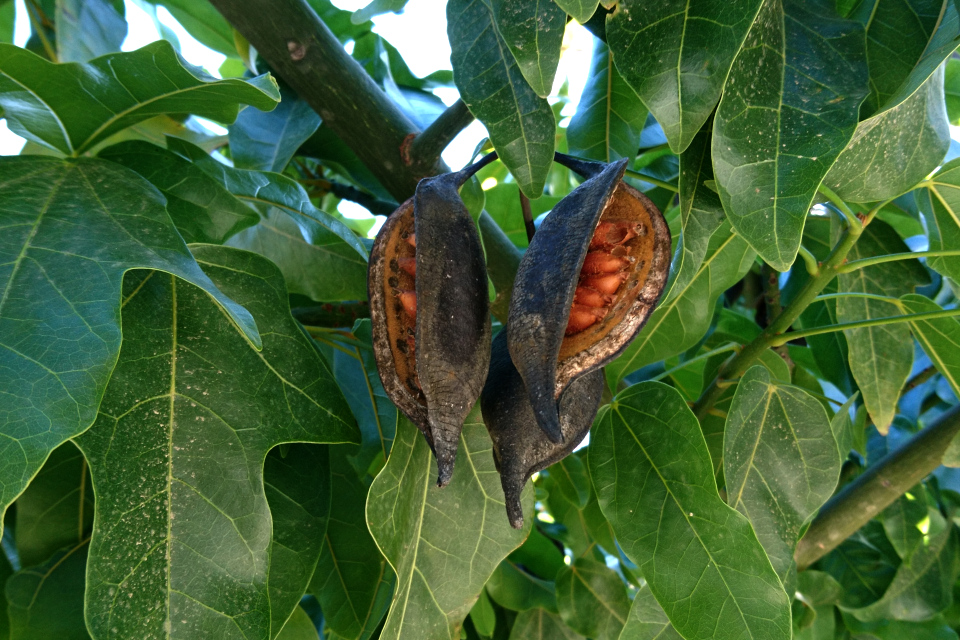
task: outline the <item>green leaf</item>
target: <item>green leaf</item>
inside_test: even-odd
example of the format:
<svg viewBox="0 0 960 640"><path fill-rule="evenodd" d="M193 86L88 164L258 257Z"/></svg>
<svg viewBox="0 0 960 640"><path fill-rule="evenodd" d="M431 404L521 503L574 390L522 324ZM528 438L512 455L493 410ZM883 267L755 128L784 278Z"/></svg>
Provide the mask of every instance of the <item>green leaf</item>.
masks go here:
<svg viewBox="0 0 960 640"><path fill-rule="evenodd" d="M403 416L399 420L395 442L389 460L370 488L367 503L367 521L372 535L398 576L396 593L380 637L384 640L414 638L426 640L455 638L463 621L486 582L502 559L518 546L528 534L532 520L532 488L525 489L526 527L519 531L512 529L505 515L502 490L491 452L492 446L476 407L464 424L452 482L442 490L434 486L436 463L425 440L413 424Z"/></svg>
<svg viewBox="0 0 960 640"><path fill-rule="evenodd" d="M298 606L277 637L277 640L319 640L318 632L309 616L303 609Z"/></svg>
<svg viewBox="0 0 960 640"><path fill-rule="evenodd" d="M631 387L618 395L596 420L591 442L590 469L604 514L611 523L623 552L638 565L650 588L677 631L688 640L700 638L791 638L790 601L747 519L720 500L707 447L695 417L677 391L659 382L644 382Z"/></svg>
<svg viewBox="0 0 960 640"><path fill-rule="evenodd" d="M567 14L552 0L491 0L497 30L516 60L522 75L537 95L546 98L551 92L559 61Z"/></svg>
<svg viewBox="0 0 960 640"><path fill-rule="evenodd" d="M94 498L86 462L83 456L73 443L67 442L53 451L40 471L16 502L16 518L15 535L17 552L22 566L27 567L41 564L62 548L84 542L89 535L92 527L94 510Z"/></svg>
<svg viewBox="0 0 960 640"><path fill-rule="evenodd" d="M849 202L870 202L889 199L911 190L941 163L950 145L950 132L943 96L943 69L937 71L911 96L897 106L860 123L848 145L824 179L824 183L832 188L838 196Z"/></svg>
<svg viewBox="0 0 960 640"><path fill-rule="evenodd" d="M486 202L485 209L515 245L521 248L528 247L528 242L525 225L520 204L517 184L501 182L496 186L484 192ZM535 200L530 201L531 213L534 217L549 211L561 200L560 196L545 195Z"/></svg>
<svg viewBox="0 0 960 640"><path fill-rule="evenodd" d="M921 345L933 364L950 385L955 394L960 395L960 323L954 318L938 318L940 319L912 321L910 325L914 335ZM927 297L913 294L900 298L904 313L911 314L942 311L941 307Z"/></svg>
<svg viewBox="0 0 960 640"><path fill-rule="evenodd" d="M923 623L917 623L897 621L885 621L873 623L863 623L848 614L843 615L844 624L849 631L855 634L855 640L902 640L906 638L913 640L957 640L958 636L941 616Z"/></svg>
<svg viewBox="0 0 960 640"><path fill-rule="evenodd" d="M950 0L870 0L862 3L854 17L865 25L867 32L867 58L870 74L870 92L861 109L861 115L865 118L895 107L911 96L950 55L960 42L960 23L954 3Z"/></svg>
<svg viewBox="0 0 960 640"><path fill-rule="evenodd" d="M836 634L836 619L833 606L820 606L811 609L815 617L811 624L803 629L797 630L794 634L794 640L835 640Z"/></svg>
<svg viewBox="0 0 960 640"><path fill-rule="evenodd" d="M201 269L178 234L164 208L162 195L134 172L96 158L69 161L46 157L23 156L0 159L0 207L4 240L0 246L0 311L0 424L7 440L0 452L5 463L0 474L0 507L5 508L26 486L51 451L67 439L84 431L92 422L120 350L121 281L126 270L149 267L171 273L206 290L255 345L261 344L254 320L248 311L225 296Z"/></svg>
<svg viewBox="0 0 960 640"><path fill-rule="evenodd" d="M590 482L586 467L577 455L571 455L548 467L547 471L554 481L554 485L565 499L579 509L585 508L590 496Z"/></svg>
<svg viewBox="0 0 960 640"><path fill-rule="evenodd" d="M57 0L55 13L57 54L60 62L84 62L103 55L119 51L127 33L127 24L123 16L119 14L110 0Z"/></svg>
<svg viewBox="0 0 960 640"><path fill-rule="evenodd" d="M606 37L620 73L634 89L662 127L672 150L676 153L684 151L710 116L720 97L729 72L761 5L761 0L746 0L734 3L725 3L708 0L671 1L651 3L644 0L622 0L606 20Z"/></svg>
<svg viewBox="0 0 960 640"><path fill-rule="evenodd" d="M228 240L228 245L253 251L266 257L279 266L290 293L301 293L314 300L329 301L366 299L366 277L368 252L358 237L340 220L314 207L303 188L293 180L280 174L230 168L218 162L198 148L183 140L170 138L168 142L170 150L191 160L241 201L249 205L261 215L260 223L239 233Z"/></svg>
<svg viewBox="0 0 960 640"><path fill-rule="evenodd" d="M6 594L10 623L10 640L38 640L42 639L73 640L86 640L90 638L84 623L84 582L86 562L89 544L86 539L83 543L61 550L41 565L23 569L12 575L6 582Z"/></svg>
<svg viewBox="0 0 960 640"><path fill-rule="evenodd" d="M334 497L322 553L309 589L317 598L324 613L325 627L344 638L367 640L375 632L387 610L393 588L394 574L368 531L364 507L367 496L367 489L357 476L346 456L348 452L346 447L333 447L331 451L332 490Z"/></svg>
<svg viewBox="0 0 960 640"><path fill-rule="evenodd" d="M960 247L960 158L946 164L929 180L922 185L927 188L916 191L917 203L925 221L929 242L929 249L933 251L946 250L954 250ZM928 258L926 262L929 267L956 281L960 281L960 256Z"/></svg>
<svg viewBox="0 0 960 640"><path fill-rule="evenodd" d="M859 392L856 392L848 398L846 402L837 410L830 423L832 432L837 443L839 453L840 453L841 462L847 458L854 445L854 426L853 421L850 416L850 409L855 406L856 401L859 397Z"/></svg>
<svg viewBox="0 0 960 640"><path fill-rule="evenodd" d="M143 141L128 141L114 145L103 150L97 155L102 159L118 163L137 172L161 191L167 201L167 210L181 234L187 242L199 242L220 244L243 229L256 224L259 220L257 213L238 200L219 183L186 159L165 149Z"/></svg>
<svg viewBox="0 0 960 640"><path fill-rule="evenodd" d="M842 587L833 577L822 571L808 569L799 573L797 579L797 592L802 595L805 602L812 606L831 605L838 602L842 594Z"/></svg>
<svg viewBox="0 0 960 640"><path fill-rule="evenodd" d="M16 3L12 0L2 0L0 3L0 42L7 43L13 43L16 14Z"/></svg>
<svg viewBox="0 0 960 640"><path fill-rule="evenodd" d="M362 8L354 12L351 21L355 24L361 24L378 15L391 12L400 14L409 0L374 0Z"/></svg>
<svg viewBox="0 0 960 640"><path fill-rule="evenodd" d="M928 620L948 607L952 601L952 586L955 576L954 566L957 554L957 536L951 523L945 522L939 511L931 508L929 512L929 535L924 536L923 544L907 559L900 565L895 576L880 600L864 608L852 610L853 615L862 621L871 622L892 619L920 622Z"/></svg>
<svg viewBox="0 0 960 640"><path fill-rule="evenodd" d="M583 637L567 627L557 614L537 608L520 613L517 617L512 628L509 640L579 640Z"/></svg>
<svg viewBox="0 0 960 640"><path fill-rule="evenodd" d="M97 504L89 558L86 603L87 622L95 635L170 637L202 630L211 637L268 637L292 610L272 603L286 578L267 573L278 556L289 566L294 558L271 547L272 520L263 484L264 459L271 448L282 442L345 442L359 439L347 406L328 369L290 314L283 279L276 267L257 255L222 247L194 245L194 254L221 287L249 307L263 328L264 348L258 353L230 325L204 292L160 272L141 272L125 281L124 338L121 355L93 427L76 440L90 464ZM301 537L319 538L322 530L314 523L276 539L281 546ZM312 571L302 570L303 590ZM282 493L275 484L273 492L280 501Z"/></svg>
<svg viewBox="0 0 960 640"><path fill-rule="evenodd" d="M561 618L573 631L596 640L617 640L628 616L630 605L625 586L617 574L602 563L588 557L582 557L558 573L556 583L558 609Z"/></svg>
<svg viewBox="0 0 960 640"><path fill-rule="evenodd" d="M552 582L558 571L565 566L563 552L556 547L554 543L537 528L532 528L531 533L520 547L511 553L508 557L510 561L522 565L529 571L543 579Z"/></svg>
<svg viewBox="0 0 960 640"><path fill-rule="evenodd" d="M675 291L673 299L659 305L637 337L617 359L607 366L607 377L612 387L631 372L649 364L683 352L696 344L708 330L714 314L716 301L725 290L740 280L753 264L755 253L743 239L732 231L729 223L723 223L711 237L707 253L697 274L684 289Z"/></svg>
<svg viewBox="0 0 960 640"><path fill-rule="evenodd" d="M900 392L910 373L913 360L913 346L908 325L903 323L866 328L850 329L844 331L849 349L849 364L871 418L880 432L885 435L895 414ZM917 260L901 260L872 266L839 276L838 283L840 292L858 292L897 297L913 292L914 287L929 281L925 270ZM859 240L848 255L848 261L869 257L910 251L892 228L882 221L874 220L864 230ZM897 305L879 300L851 297L837 300L837 314L839 322L848 322L900 315Z"/></svg>
<svg viewBox="0 0 960 640"><path fill-rule="evenodd" d="M732 68L714 121L713 159L720 196L726 212L733 225L770 266L785 272L794 261L801 241L804 222L821 180L855 133L859 107L867 89L863 29L858 23L830 17L834 10L827 0L766 0Z"/></svg>
<svg viewBox="0 0 960 640"><path fill-rule="evenodd" d="M172 113L189 113L221 122L231 122L236 118L240 104L249 104L264 110L272 109L280 99L276 83L268 74L248 80L233 79L219 80L186 63L167 41L156 41L136 51L110 54L85 64L73 63L54 64L16 46L0 44L0 102L11 130L21 136L68 155L78 155L118 131L154 116Z"/></svg>
<svg viewBox="0 0 960 640"><path fill-rule="evenodd" d="M748 518L780 578L785 581L793 565L793 554L805 524L833 493L839 479L841 461L826 412L820 402L798 387L773 381L767 368L755 364L740 380L727 418L724 439L724 471L728 503Z"/></svg>
<svg viewBox="0 0 960 640"><path fill-rule="evenodd" d="M566 130L570 154L605 162L611 162L624 158L634 158L638 152L640 138L647 116L647 110L635 92L622 78L614 65L613 60L605 43L597 38L594 48L588 78L575 114Z"/></svg>
<svg viewBox="0 0 960 640"><path fill-rule="evenodd" d="M208 0L145 0L152 4L165 6L177 21L185 28L188 33L204 45L229 57L237 57L237 46L234 38L233 29Z"/></svg>
<svg viewBox="0 0 960 640"><path fill-rule="evenodd" d="M945 67L944 88L946 108L949 122L954 125L960 125L960 60L951 58L946 61Z"/></svg>
<svg viewBox="0 0 960 640"><path fill-rule="evenodd" d="M842 596L839 603L842 608L849 609L864 607L879 600L897 572L899 561L891 547L889 555L863 539L848 539L821 560L820 567L834 578L842 586Z"/></svg>
<svg viewBox="0 0 960 640"><path fill-rule="evenodd" d="M264 466L264 486L273 528L270 552L268 581L271 612L271 637L277 637L288 616L297 611L299 603L310 582L320 556L331 508L331 470L327 446L297 443L273 448L267 456Z"/></svg>
<svg viewBox="0 0 960 640"><path fill-rule="evenodd" d="M666 614L657 602L649 588L644 587L636 595L633 601L626 624L618 640L684 640L681 636L674 630Z"/></svg>
<svg viewBox="0 0 960 640"><path fill-rule="evenodd" d="M282 172L303 142L312 136L322 122L314 110L291 89L284 86L280 88L281 101L274 110L265 111L252 107L242 110L235 121L229 128L231 158L236 168Z"/></svg>
<svg viewBox="0 0 960 640"><path fill-rule="evenodd" d="M901 496L892 504L882 511L881 517L884 530L889 541L903 561L908 559L924 539L924 535L919 525L928 517L928 507L924 488L922 484L916 486L912 490Z"/></svg>
<svg viewBox="0 0 960 640"><path fill-rule="evenodd" d="M595 14L600 0L554 0L556 4L575 20L581 24L585 24Z"/></svg>
<svg viewBox="0 0 960 640"><path fill-rule="evenodd" d="M448 35L452 50L451 58L455 81L463 100L470 110L486 127L501 160L514 176L522 191L530 198L540 198L552 162L555 142L555 119L549 103L537 95L524 78L516 60L496 28L490 0L452 0L447 5Z"/></svg>
<svg viewBox="0 0 960 640"><path fill-rule="evenodd" d="M508 560L503 560L491 576L486 585L486 590L492 599L500 606L513 611L526 611L538 607L556 613L557 605L554 582L540 579L532 575Z"/></svg>
<svg viewBox="0 0 960 640"><path fill-rule="evenodd" d="M496 613L490 600L485 590L482 590L469 615L478 634L485 637L493 636L496 626Z"/></svg>
<svg viewBox="0 0 960 640"><path fill-rule="evenodd" d="M671 266L671 280L663 298L664 303L669 301L686 289L701 267L709 247L710 239L723 222L724 214L718 194L704 184L714 179L710 149L712 130L712 126L703 129L679 157L680 166L679 185L682 234L678 242Z"/></svg>
<svg viewBox="0 0 960 640"><path fill-rule="evenodd" d="M328 359L338 384L343 392L361 431L361 447L354 455L348 456L355 470L361 476L365 474L375 459L382 457L381 462L385 462L390 452L395 435L397 416L397 410L384 391L377 369L372 350L371 324L369 318L355 321L352 335L361 345L341 343L339 349L331 349Z"/></svg>

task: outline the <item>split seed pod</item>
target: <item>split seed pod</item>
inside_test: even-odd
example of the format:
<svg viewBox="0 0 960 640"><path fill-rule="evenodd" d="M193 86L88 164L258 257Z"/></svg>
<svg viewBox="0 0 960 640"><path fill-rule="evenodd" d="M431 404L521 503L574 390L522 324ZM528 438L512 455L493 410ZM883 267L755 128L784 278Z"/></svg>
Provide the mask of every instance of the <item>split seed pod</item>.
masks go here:
<svg viewBox="0 0 960 640"><path fill-rule="evenodd" d="M557 407L562 393L577 377L601 367L621 353L644 325L662 294L669 272L671 239L669 229L661 213L646 196L622 181L627 159L609 164L579 160L557 153L557 161L588 178L554 207L534 236L519 266L508 316L508 340L510 355L525 383L538 424L555 443L565 440Z"/></svg>
<svg viewBox="0 0 960 640"><path fill-rule="evenodd" d="M604 384L604 375L601 368L575 379L561 395L559 403L559 422L563 438L562 444L551 441L539 427L521 376L513 364L508 351L506 331L501 331L493 342L489 375L481 397L481 408L483 419L492 440L494 458L504 492L507 515L512 526L518 529L523 526L523 514L520 498L523 487L532 475L569 455L588 433L601 401Z"/></svg>
<svg viewBox="0 0 960 640"><path fill-rule="evenodd" d="M420 180L414 196L401 204L382 227L371 251L368 278L374 353L381 381L389 397L420 429L438 460L438 486L445 486L451 480L462 424L479 396L488 370L491 338L487 277L484 256L476 227L458 193L459 186L494 158L493 154L458 172Z"/></svg>

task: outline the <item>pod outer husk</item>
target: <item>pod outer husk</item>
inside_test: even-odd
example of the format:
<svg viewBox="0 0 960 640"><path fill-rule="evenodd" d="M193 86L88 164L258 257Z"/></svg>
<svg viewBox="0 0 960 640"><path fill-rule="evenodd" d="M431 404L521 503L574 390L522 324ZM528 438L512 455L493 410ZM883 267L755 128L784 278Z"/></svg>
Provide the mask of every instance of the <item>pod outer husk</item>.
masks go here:
<svg viewBox="0 0 960 640"><path fill-rule="evenodd" d="M416 358L420 384L426 401L428 421L439 469L438 485L444 486L450 481L463 422L479 397L487 374L490 358L491 328L486 268L478 230L456 190L465 181L464 172L422 180L418 185L414 198L417 251L417 269L416 286L418 305L416 328Z"/></svg>
<svg viewBox="0 0 960 640"><path fill-rule="evenodd" d="M559 404L559 421L564 441L559 444L550 440L539 426L521 377L510 357L504 330L493 341L489 374L481 398L481 408L483 419L493 442L493 454L501 479L508 518L513 527L518 529L523 527L523 513L520 498L523 487L532 475L569 455L588 433L600 404L604 385L603 369L598 369L578 378L563 392Z"/></svg>
<svg viewBox="0 0 960 640"><path fill-rule="evenodd" d="M525 383L537 421L552 441L561 442L563 438L557 401L563 388L557 385L557 364L580 271L593 233L607 203L620 183L628 161L623 159L605 166L559 202L537 231L520 263L515 281L508 318L508 340L510 355ZM582 163L593 168L593 163Z"/></svg>

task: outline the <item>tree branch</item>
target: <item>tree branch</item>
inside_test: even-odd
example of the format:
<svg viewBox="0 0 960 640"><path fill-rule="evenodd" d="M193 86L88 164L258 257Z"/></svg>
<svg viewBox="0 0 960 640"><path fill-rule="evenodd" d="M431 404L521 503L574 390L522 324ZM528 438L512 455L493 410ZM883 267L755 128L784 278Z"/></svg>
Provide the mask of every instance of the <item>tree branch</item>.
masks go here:
<svg viewBox="0 0 960 640"><path fill-rule="evenodd" d="M475 118L462 100L458 99L455 103L448 108L420 134L415 137L409 144L406 161L409 166L428 169L436 165L443 151L461 131L471 124Z"/></svg>
<svg viewBox="0 0 960 640"><path fill-rule="evenodd" d="M798 566L802 570L833 549L939 466L946 448L960 430L960 405L951 409L897 450L887 455L839 492L825 504L799 543L794 556Z"/></svg>

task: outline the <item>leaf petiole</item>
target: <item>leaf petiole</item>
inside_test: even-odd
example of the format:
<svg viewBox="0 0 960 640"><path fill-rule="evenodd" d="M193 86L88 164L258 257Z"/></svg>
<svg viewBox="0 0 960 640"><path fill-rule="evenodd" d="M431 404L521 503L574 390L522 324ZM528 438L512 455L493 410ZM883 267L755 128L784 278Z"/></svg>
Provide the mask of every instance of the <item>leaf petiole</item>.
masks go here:
<svg viewBox="0 0 960 640"><path fill-rule="evenodd" d="M849 262L838 269L838 273L849 273L860 269L879 264L896 261L920 258L956 256L960 256L960 250L936 250L934 251L912 252L897 253L861 259Z"/></svg>
<svg viewBox="0 0 960 640"><path fill-rule="evenodd" d="M960 309L950 309L941 311L885 317L862 321L830 325L808 330L795 331L784 334L772 340L772 346L778 346L795 339L850 329L865 328L900 323L951 317L960 315Z"/></svg>

